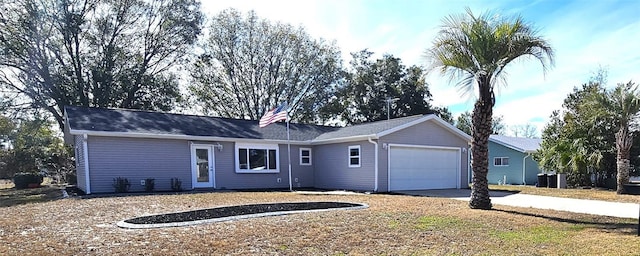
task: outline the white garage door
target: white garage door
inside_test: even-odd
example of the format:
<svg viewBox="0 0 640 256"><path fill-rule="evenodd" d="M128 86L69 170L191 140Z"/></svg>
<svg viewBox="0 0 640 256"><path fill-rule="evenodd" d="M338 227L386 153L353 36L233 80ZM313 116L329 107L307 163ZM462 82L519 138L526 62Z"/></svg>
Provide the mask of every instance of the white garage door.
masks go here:
<svg viewBox="0 0 640 256"><path fill-rule="evenodd" d="M408 190L439 189L458 188L460 158L458 149L433 148L409 147L391 146L389 156L389 191Z"/></svg>

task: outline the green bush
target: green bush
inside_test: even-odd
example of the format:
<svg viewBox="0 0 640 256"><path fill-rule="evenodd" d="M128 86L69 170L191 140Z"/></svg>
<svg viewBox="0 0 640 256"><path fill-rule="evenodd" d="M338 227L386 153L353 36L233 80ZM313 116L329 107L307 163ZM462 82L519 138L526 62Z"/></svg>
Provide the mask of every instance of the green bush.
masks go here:
<svg viewBox="0 0 640 256"><path fill-rule="evenodd" d="M155 179L150 178L146 178L148 179L145 179L145 191L148 192L152 192L154 190L155 184Z"/></svg>
<svg viewBox="0 0 640 256"><path fill-rule="evenodd" d="M182 183L180 179L178 178L172 178L171 181L171 189L174 191L182 191L181 183L182 185Z"/></svg>
<svg viewBox="0 0 640 256"><path fill-rule="evenodd" d="M43 182L43 178L41 175L34 173L16 173L13 178L13 180L14 184L17 189L23 189L27 188L31 186L41 186L39 185Z"/></svg>
<svg viewBox="0 0 640 256"><path fill-rule="evenodd" d="M115 188L115 192L118 193L124 193L128 192L130 187L130 183L127 178L118 177L113 179L113 187Z"/></svg>

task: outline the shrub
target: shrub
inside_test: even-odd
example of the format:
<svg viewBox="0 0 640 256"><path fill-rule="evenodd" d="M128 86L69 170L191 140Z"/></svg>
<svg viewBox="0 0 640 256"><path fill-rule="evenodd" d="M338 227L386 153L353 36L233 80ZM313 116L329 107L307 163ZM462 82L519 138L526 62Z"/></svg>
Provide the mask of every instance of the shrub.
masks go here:
<svg viewBox="0 0 640 256"><path fill-rule="evenodd" d="M118 177L113 179L113 187L115 188L115 192L118 193L124 193L128 192L130 187L130 183L127 178Z"/></svg>
<svg viewBox="0 0 640 256"><path fill-rule="evenodd" d="M14 184L17 189L23 189L27 188L31 186L41 186L39 185L43 182L43 178L41 175L34 173L16 173L13 178L13 180Z"/></svg>
<svg viewBox="0 0 640 256"><path fill-rule="evenodd" d="M151 178L147 178L146 180L145 178L145 191L148 192L152 192L154 189L155 183L155 179Z"/></svg>
<svg viewBox="0 0 640 256"><path fill-rule="evenodd" d="M74 173L67 173L65 179L67 183L67 184L72 185L77 185L77 175Z"/></svg>
<svg viewBox="0 0 640 256"><path fill-rule="evenodd" d="M182 185L182 183L180 179L178 178L172 178L171 181L171 189L174 191L182 191L181 183Z"/></svg>

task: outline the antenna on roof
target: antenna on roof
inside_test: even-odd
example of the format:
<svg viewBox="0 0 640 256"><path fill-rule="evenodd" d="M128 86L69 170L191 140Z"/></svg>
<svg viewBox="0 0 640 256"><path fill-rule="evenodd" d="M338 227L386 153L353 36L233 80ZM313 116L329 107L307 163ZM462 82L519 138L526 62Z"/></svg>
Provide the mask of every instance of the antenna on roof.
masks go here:
<svg viewBox="0 0 640 256"><path fill-rule="evenodd" d="M398 98L394 98L388 97L384 100L387 104L387 120L391 119L390 118L390 107L391 103L396 101L400 99Z"/></svg>

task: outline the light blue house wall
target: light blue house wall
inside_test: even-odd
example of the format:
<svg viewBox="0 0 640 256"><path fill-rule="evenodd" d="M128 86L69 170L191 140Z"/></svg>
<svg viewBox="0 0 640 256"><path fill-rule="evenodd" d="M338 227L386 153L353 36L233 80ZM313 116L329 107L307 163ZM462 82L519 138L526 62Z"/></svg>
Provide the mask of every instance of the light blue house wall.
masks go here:
<svg viewBox="0 0 640 256"><path fill-rule="evenodd" d="M537 162L533 160L531 154L524 153L489 140L489 171L487 176L489 184L521 184L534 185L537 181L537 175L540 171ZM509 166L496 166L494 159L498 157L508 157ZM524 181L523 178L523 169L524 171Z"/></svg>

